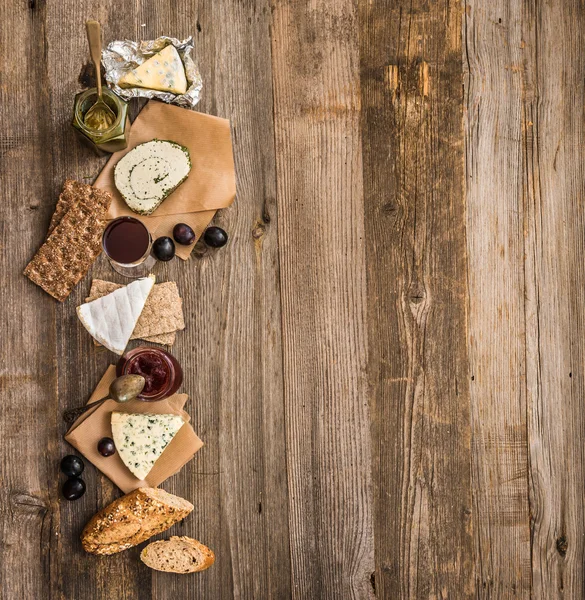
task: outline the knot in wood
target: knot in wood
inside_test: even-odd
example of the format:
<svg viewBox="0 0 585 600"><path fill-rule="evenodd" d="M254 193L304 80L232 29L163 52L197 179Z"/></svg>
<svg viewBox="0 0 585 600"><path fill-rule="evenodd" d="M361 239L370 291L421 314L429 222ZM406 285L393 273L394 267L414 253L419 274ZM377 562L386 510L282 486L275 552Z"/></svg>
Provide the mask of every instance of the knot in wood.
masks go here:
<svg viewBox="0 0 585 600"><path fill-rule="evenodd" d="M202 258L207 254L209 250L208 248L203 241L202 237L196 244L193 250L192 254L197 258Z"/></svg>
<svg viewBox="0 0 585 600"><path fill-rule="evenodd" d="M27 513L44 513L48 510L48 506L41 498L22 492L13 492L10 496L10 504L14 512Z"/></svg>
<svg viewBox="0 0 585 600"><path fill-rule="evenodd" d="M255 228L253 229L252 234L253 238L257 240L263 237L263 236L265 232L265 228L262 224L257 224Z"/></svg>
<svg viewBox="0 0 585 600"><path fill-rule="evenodd" d="M381 206L381 210L384 214L389 215L395 215L399 209L397 205L391 202L386 202Z"/></svg>
<svg viewBox="0 0 585 600"><path fill-rule="evenodd" d="M408 294L408 298L411 303L415 304L419 304L423 302L426 298L426 292L424 286L417 281L410 286Z"/></svg>

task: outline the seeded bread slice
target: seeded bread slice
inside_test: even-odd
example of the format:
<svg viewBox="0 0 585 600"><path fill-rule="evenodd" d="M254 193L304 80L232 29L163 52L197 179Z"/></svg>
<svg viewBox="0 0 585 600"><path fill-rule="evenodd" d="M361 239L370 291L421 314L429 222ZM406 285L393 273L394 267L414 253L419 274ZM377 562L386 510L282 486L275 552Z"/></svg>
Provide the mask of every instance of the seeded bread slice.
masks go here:
<svg viewBox="0 0 585 600"><path fill-rule="evenodd" d="M148 567L160 571L185 574L201 571L210 567L215 561L214 553L208 548L196 540L185 536L179 537L173 536L168 540L164 540L152 542L142 550L140 558Z"/></svg>
<svg viewBox="0 0 585 600"><path fill-rule="evenodd" d="M96 514L86 525L81 535L82 547L89 553L101 555L111 555L142 543L151 537L166 530L186 517L195 508L188 501L157 488L139 488L115 501Z"/></svg>

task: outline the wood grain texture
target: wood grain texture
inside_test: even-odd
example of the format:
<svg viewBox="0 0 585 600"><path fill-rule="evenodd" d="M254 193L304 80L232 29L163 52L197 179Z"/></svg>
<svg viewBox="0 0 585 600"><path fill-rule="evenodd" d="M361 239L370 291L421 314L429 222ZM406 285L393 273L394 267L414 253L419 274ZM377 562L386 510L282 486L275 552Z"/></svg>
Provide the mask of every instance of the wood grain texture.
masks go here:
<svg viewBox="0 0 585 600"><path fill-rule="evenodd" d="M372 401L373 463L376 509L376 591L381 598L468 598L473 596L473 574L471 520L471 471L470 405L466 329L467 298L463 145L461 40L461 10L458 2L437 3L415 2L360 3L362 110L364 145L364 182L368 275L369 371Z"/></svg>
<svg viewBox="0 0 585 600"><path fill-rule="evenodd" d="M527 315L524 259L533 251L526 246L527 232L524 217L526 185L525 112L535 98L526 96L533 89L531 57L533 48L523 2L467 3L465 21L466 56L468 67L466 86L466 137L468 208L469 287L470 305L469 337L470 345L474 467L473 471L477 588L483 598L531 597L531 542L528 474L527 399Z"/></svg>
<svg viewBox="0 0 585 600"><path fill-rule="evenodd" d="M43 312L38 309L44 293L22 276L22 270L36 249L36 240L45 234L51 207L42 201L51 193L52 158L42 152L51 140L50 122L37 110L35 102L26 101L32 97L50 107L49 78L46 63L46 47L37 41L45 39L46 13L43 6L33 12L23 5L2 3L0 17L21 33L22 44L12 44L13 33L8 26L0 29L0 69L3 74L13 74L18 64L31 78L15 77L10 86L4 78L0 88L0 104L3 116L0 142L1 192L4 199L1 221L3 259L0 266L2 281L0 292L3 348L0 375L2 406L0 433L2 461L0 495L0 556L3 574L0 578L0 598L42 597L53 579L56 556L49 551L49 544L59 524L59 513L56 509L57 483L54 475L54 459L58 452L56 359L56 305L51 302ZM41 158L31 162L34 155Z"/></svg>
<svg viewBox="0 0 585 600"><path fill-rule="evenodd" d="M241 599L580 598L585 595L584 323L584 199L585 11L580 0L529 3L525 0L408 1L262 0L138 0L121 5L111 0L4 0L0 2L0 189L3 197L0 314L4 342L0 378L0 600L46 599L89 600ZM58 462L70 449L62 440L61 411L85 400L114 356L95 347L72 310L85 297L92 277L88 276L63 305L56 303L20 274L43 238L59 191L66 176L92 182L104 162L77 142L69 123L74 93L90 80L84 22L88 17L101 21L106 39L194 35L205 88L198 110L231 119L237 177L238 201L215 218L230 234L229 246L217 252L198 245L189 261L156 265L158 280L175 280L182 294L187 325L173 350L183 366L193 425L206 444L191 463L163 486L195 503L195 512L170 532L196 537L215 551L218 560L210 570L186 578L151 571L138 560L139 548L105 559L84 554L77 536L88 518L120 492L90 465L83 474L89 492L75 504L61 500ZM124 283L101 257L91 275Z"/></svg>
<svg viewBox="0 0 585 600"><path fill-rule="evenodd" d="M583 44L580 33L585 18L581 2L538 4L519 2L468 3L465 23L469 82L467 96L467 175L469 206L470 348L474 381L472 387L474 434L474 488L477 518L477 587L482 597L578 598L583 596L584 463L581 440L583 436L583 340L579 333L583 310L583 169L580 157L584 143L583 114Z"/></svg>
<svg viewBox="0 0 585 600"><path fill-rule="evenodd" d="M529 3L522 4L523 37L525 41L522 80L523 213L524 225L527 411L528 416L529 492L531 523L531 598L581 598L585 596L584 566L585 542L583 531L585 524L585 457L583 451L585 420L583 409L585 390L583 319L585 306L584 227L585 171L582 158L585 141L584 100L585 43L582 34L585 23L585 11L582 3L574 0L556 5L539 5L537 10Z"/></svg>
<svg viewBox="0 0 585 600"><path fill-rule="evenodd" d="M365 375L367 350L365 326L365 265L360 130L359 50L356 37L357 17L354 5L319 0L307 6L296 2L275 2L273 8L272 46L279 230L279 246L281 270L283 348L292 569L294 598L365 598L374 596L370 578L374 568L367 384Z"/></svg>

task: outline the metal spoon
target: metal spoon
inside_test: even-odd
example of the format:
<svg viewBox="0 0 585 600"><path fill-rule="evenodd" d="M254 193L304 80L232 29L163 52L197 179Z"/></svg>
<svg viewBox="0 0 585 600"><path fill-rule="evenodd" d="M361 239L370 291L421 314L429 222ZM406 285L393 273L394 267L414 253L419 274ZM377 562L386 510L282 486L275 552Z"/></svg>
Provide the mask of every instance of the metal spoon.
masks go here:
<svg viewBox="0 0 585 600"><path fill-rule="evenodd" d="M103 398L92 403L83 406L68 410L63 413L63 418L67 424L71 425L74 421L91 408L97 407L110 398L119 403L124 403L136 398L142 391L146 382L144 377L140 375L130 374L128 375L123 375L115 379L111 384L109 390L109 394Z"/></svg>
<svg viewBox="0 0 585 600"><path fill-rule="evenodd" d="M97 83L97 92L98 98L96 102L86 113L84 117L85 125L94 130L106 130L116 121L116 115L102 98L101 69L101 33L100 24L94 20L88 20L86 23L86 29L91 57L95 67Z"/></svg>

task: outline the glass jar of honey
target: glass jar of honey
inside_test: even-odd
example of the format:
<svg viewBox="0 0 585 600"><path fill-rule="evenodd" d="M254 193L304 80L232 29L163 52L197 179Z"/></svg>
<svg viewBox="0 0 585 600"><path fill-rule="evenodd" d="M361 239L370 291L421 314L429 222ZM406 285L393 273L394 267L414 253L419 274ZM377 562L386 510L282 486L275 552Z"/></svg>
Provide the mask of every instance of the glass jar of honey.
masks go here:
<svg viewBox="0 0 585 600"><path fill-rule="evenodd" d="M100 130L89 127L85 122L85 115L97 100L97 90L93 88L79 93L75 96L73 120L72 124L79 134L84 142L88 144L99 155L103 155L124 149L127 145L131 125L128 114L128 104L105 86L102 90L102 97L104 101L112 110L116 117L115 121L109 128Z"/></svg>

